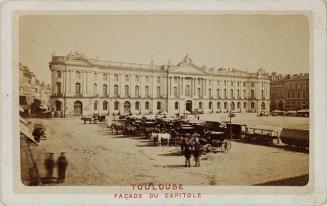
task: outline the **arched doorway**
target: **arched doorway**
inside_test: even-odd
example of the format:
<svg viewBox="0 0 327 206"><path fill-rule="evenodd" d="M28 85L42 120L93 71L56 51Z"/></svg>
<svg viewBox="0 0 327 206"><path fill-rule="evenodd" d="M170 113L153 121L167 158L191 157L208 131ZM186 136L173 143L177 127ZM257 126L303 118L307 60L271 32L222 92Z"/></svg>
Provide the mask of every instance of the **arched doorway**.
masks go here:
<svg viewBox="0 0 327 206"><path fill-rule="evenodd" d="M55 103L55 110L57 111L61 111L62 103L58 100L56 100Z"/></svg>
<svg viewBox="0 0 327 206"><path fill-rule="evenodd" d="M186 103L186 110L190 112L191 114L192 112L192 101L191 100L187 100Z"/></svg>
<svg viewBox="0 0 327 206"><path fill-rule="evenodd" d="M125 103L124 101L124 112L125 114L129 114L130 112L131 105L130 102L126 101Z"/></svg>
<svg viewBox="0 0 327 206"><path fill-rule="evenodd" d="M77 114L82 114L82 102L78 101L75 101L74 104L74 113Z"/></svg>

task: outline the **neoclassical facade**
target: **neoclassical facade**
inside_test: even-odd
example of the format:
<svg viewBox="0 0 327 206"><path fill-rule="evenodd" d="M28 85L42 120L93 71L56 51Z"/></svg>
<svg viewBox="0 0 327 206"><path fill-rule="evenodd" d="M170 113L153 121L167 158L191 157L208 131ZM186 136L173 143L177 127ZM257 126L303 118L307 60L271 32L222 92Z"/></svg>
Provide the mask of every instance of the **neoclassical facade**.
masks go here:
<svg viewBox="0 0 327 206"><path fill-rule="evenodd" d="M284 75L273 73L271 76L271 110L294 111L305 109L309 109L309 73L304 73L289 75Z"/></svg>
<svg viewBox="0 0 327 206"><path fill-rule="evenodd" d="M231 111L238 113L249 113L268 112L270 104L270 84L269 75L259 68L256 74L233 69L199 67L193 63L191 58L187 55L176 66L169 63L162 65L125 63L121 62L103 61L88 58L77 52L72 52L66 56L53 56L49 66L51 71L52 85L52 95L51 100L53 109L64 117L68 116L95 113L122 114L128 113L137 114L155 114L165 111L170 114L199 113L225 113Z"/></svg>

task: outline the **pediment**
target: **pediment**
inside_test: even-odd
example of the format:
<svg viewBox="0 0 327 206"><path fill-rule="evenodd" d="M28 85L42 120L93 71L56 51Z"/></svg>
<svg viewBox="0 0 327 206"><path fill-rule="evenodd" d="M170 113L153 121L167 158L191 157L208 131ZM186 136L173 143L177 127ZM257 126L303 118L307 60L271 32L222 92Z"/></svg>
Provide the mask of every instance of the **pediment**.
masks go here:
<svg viewBox="0 0 327 206"><path fill-rule="evenodd" d="M74 65L81 65L88 66L92 66L92 65L88 60L79 58L74 59L70 58L72 59L68 59L64 62L67 64Z"/></svg>
<svg viewBox="0 0 327 206"><path fill-rule="evenodd" d="M202 68L196 67L192 65L180 65L182 66L177 66L170 71L174 73L193 74L207 74Z"/></svg>

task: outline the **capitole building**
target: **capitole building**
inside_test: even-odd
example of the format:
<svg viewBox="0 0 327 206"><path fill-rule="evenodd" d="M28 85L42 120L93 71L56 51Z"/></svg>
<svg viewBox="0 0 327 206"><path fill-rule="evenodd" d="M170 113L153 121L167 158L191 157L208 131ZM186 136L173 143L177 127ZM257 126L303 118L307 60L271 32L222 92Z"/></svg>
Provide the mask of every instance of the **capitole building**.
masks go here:
<svg viewBox="0 0 327 206"><path fill-rule="evenodd" d="M52 59L49 65L51 71L52 91L51 102L52 108L58 116L64 117L95 113L120 114L157 114L164 111L170 114L201 113L226 113L231 111L237 113L250 113L269 112L270 102L270 84L269 75L262 69L258 69L256 73L227 68L211 68L197 66L187 54L180 63L174 65L169 62L163 65L147 64L140 64L106 61L88 58L79 52L72 52L65 56L52 55Z"/></svg>

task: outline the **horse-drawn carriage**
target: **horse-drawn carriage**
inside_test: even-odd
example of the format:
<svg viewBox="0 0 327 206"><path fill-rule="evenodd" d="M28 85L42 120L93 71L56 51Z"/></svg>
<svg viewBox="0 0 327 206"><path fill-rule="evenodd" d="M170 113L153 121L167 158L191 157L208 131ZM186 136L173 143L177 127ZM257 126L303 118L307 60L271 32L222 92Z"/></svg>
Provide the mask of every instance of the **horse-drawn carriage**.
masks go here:
<svg viewBox="0 0 327 206"><path fill-rule="evenodd" d="M106 116L109 114L93 113L95 114L83 115L81 116L81 120L85 122L83 123L86 124L86 122L89 122L89 124L94 123L101 122L105 122L106 120Z"/></svg>
<svg viewBox="0 0 327 206"><path fill-rule="evenodd" d="M46 140L47 138L47 134L46 129L42 123L36 123L34 126L34 128L32 134L36 142L40 142L40 140Z"/></svg>

